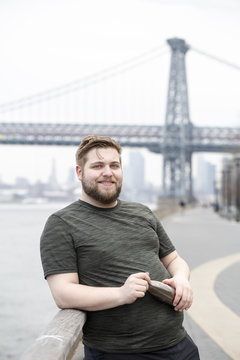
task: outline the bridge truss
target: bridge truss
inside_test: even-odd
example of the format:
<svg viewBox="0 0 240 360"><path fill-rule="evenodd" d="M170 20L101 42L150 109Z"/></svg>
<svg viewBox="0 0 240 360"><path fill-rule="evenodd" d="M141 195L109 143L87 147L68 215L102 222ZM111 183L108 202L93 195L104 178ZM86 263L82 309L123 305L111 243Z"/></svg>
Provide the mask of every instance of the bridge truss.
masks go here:
<svg viewBox="0 0 240 360"><path fill-rule="evenodd" d="M92 134L110 136L116 139L122 146L135 147L144 147L155 153L161 153L163 156L163 191L166 196L175 197L183 197L189 201L192 197L192 154L195 152L207 152L232 153L240 151L240 128L220 127L196 127L190 120L189 114L187 84L185 64L185 55L190 48L183 39L174 38L167 41L171 49L171 63L169 80L167 106L165 122L162 126L87 124L37 123L0 123L0 144L43 145L79 145L83 137Z"/></svg>
<svg viewBox="0 0 240 360"><path fill-rule="evenodd" d="M183 196L189 198L191 195L191 172L186 174L186 167L181 167L183 160L191 167L191 158L193 153L198 152L229 153L240 152L240 128L220 127L196 127L189 123L187 129L191 135L180 140L179 131L180 124L175 133L171 131L170 136L164 126L147 126L127 125L71 124L15 123L0 123L0 144L23 145L41 145L78 146L84 136L91 134L111 136L119 142L122 146L131 147L142 147L147 148L151 151L165 156L165 161L170 163L171 168L175 177L170 177L170 185L167 183L168 179L165 172L165 194L169 196ZM182 171L184 172L182 178L177 178L177 173ZM189 176L189 181L185 183L185 176Z"/></svg>

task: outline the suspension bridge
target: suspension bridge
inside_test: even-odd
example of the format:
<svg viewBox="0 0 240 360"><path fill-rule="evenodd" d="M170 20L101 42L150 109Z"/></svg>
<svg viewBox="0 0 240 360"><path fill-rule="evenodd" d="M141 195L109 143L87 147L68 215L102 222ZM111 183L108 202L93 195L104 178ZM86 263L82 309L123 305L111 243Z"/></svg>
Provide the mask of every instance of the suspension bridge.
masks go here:
<svg viewBox="0 0 240 360"><path fill-rule="evenodd" d="M228 127L196 127L190 119L187 79L186 72L185 55L190 49L202 54L233 68L240 71L240 67L191 47L183 39L174 38L166 40L171 50L171 61L168 85L167 104L164 125L117 125L105 123L100 124L93 122L85 123L81 120L77 123L41 122L31 121L27 122L7 121L0 123L0 144L43 145L78 145L83 137L90 134L112 136L123 146L134 147L144 147L155 153L161 153L163 157L163 193L171 197L184 197L189 200L192 198L192 153L197 152L234 153L240 152L240 128ZM40 104L45 104L65 97L91 87L127 72L131 71L140 66L159 57L162 53L163 48L159 47L120 64L70 83L14 101L0 105L0 114L12 114L17 111L23 111Z"/></svg>

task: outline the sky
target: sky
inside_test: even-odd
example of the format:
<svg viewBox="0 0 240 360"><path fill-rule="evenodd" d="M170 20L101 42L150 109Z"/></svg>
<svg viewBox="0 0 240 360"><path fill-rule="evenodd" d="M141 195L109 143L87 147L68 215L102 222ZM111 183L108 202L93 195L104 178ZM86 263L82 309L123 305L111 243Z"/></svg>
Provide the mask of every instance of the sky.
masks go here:
<svg viewBox="0 0 240 360"><path fill-rule="evenodd" d="M0 105L63 85L112 67L158 48L160 56L114 78L52 102L8 113L0 113L0 122L75 122L92 123L163 124L167 98L167 90L170 62L170 52L166 40L173 37L184 38L191 48L186 55L186 62L191 122L198 126L229 126L238 127L240 123L240 71L195 52L194 48L240 66L239 34L240 30L240 2L236 0L100 0L0 0L0 44L1 48L0 65ZM64 182L68 174L68 168L74 166L74 147L5 146L0 146L0 180L13 182L16 177L27 176L32 183L37 179L46 180L50 173L53 159L55 159L59 180ZM161 156L142 150L146 161L146 179L157 185L161 180ZM221 157L207 154L206 159L219 165ZM127 162L128 148L123 155Z"/></svg>

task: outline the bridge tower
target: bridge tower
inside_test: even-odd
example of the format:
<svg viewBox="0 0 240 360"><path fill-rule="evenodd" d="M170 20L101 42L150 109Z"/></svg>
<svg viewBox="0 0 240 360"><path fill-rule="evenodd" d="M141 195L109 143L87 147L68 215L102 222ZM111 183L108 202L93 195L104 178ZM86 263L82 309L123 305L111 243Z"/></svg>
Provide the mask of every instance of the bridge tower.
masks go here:
<svg viewBox="0 0 240 360"><path fill-rule="evenodd" d="M192 173L191 162L192 154L190 150L191 134L192 125L189 116L188 96L185 61L185 55L189 48L183 39L174 38L166 40L171 48L171 62L170 69L166 115L164 127L164 142L162 151L163 157L163 195L169 197L180 197L189 200L192 198Z"/></svg>

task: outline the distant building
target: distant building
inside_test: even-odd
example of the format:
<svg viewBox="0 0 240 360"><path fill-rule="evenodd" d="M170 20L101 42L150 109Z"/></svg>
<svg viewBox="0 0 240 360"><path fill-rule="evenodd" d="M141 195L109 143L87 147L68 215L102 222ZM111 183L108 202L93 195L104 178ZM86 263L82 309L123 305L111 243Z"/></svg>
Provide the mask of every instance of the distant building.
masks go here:
<svg viewBox="0 0 240 360"><path fill-rule="evenodd" d="M68 171L67 183L69 186L73 185L77 185L75 184L78 183L78 181L75 169L74 167L70 167Z"/></svg>
<svg viewBox="0 0 240 360"><path fill-rule="evenodd" d="M21 177L17 177L15 181L15 183L16 187L21 188L29 188L29 182L27 178Z"/></svg>
<svg viewBox="0 0 240 360"><path fill-rule="evenodd" d="M235 154L232 158L228 158L223 160L223 164L221 180L220 193L220 211L222 215L230 219L234 218L238 221L240 221L240 152L239 154Z"/></svg>
<svg viewBox="0 0 240 360"><path fill-rule="evenodd" d="M201 156L200 155L197 159L197 164L196 175L194 179L194 195L199 196L214 195L214 189L215 177L216 167L212 163L208 162Z"/></svg>
<svg viewBox="0 0 240 360"><path fill-rule="evenodd" d="M58 183L57 176L56 165L56 161L54 157L52 160L52 166L50 176L49 176L47 185L49 190L55 190L60 188L59 184Z"/></svg>
<svg viewBox="0 0 240 360"><path fill-rule="evenodd" d="M123 169L124 177L123 183L122 198L125 198L131 201L146 201L146 195L145 172L145 160L143 156L140 151L130 151L128 165L125 165Z"/></svg>
<svg viewBox="0 0 240 360"><path fill-rule="evenodd" d="M145 184L145 160L143 156L140 152L141 151L131 151L129 155L129 159L128 172L127 176L128 178L128 183L130 187L136 190L140 190L144 188Z"/></svg>

